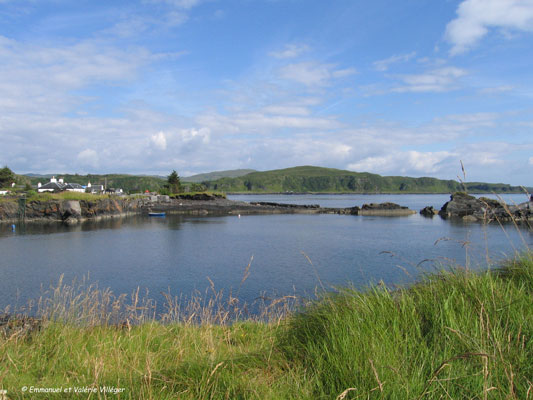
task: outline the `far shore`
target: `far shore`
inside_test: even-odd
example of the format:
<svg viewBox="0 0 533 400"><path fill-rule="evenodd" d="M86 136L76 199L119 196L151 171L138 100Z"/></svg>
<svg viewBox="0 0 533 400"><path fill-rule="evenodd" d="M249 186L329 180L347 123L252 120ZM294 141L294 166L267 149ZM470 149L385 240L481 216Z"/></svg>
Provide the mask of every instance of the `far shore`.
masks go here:
<svg viewBox="0 0 533 400"><path fill-rule="evenodd" d="M71 194L61 196L26 199L22 198L6 199L0 202L0 222L7 223L56 221L69 225L74 225L84 221L111 218L118 218L129 215L143 214L147 215L151 212L188 215L235 215L266 214L314 214L365 215L395 217L406 216L419 212L428 217L439 215L444 218L458 218L468 222L515 221L533 221L532 203L527 201L517 205L508 205L492 199L475 197L462 192L451 194L451 199L439 209L428 206L421 210L412 210L402 205L389 202L364 204L360 207L355 205L351 207L323 207L318 204L296 204L262 201L243 201L227 199L223 193L198 193L167 196L151 194L144 196L103 196L93 197L85 195L77 198ZM286 195L288 200L292 195L303 195L312 193L255 193L246 193L246 195L266 196L271 195ZM344 193L344 195L353 195L353 193ZM323 196L329 193L318 193Z"/></svg>

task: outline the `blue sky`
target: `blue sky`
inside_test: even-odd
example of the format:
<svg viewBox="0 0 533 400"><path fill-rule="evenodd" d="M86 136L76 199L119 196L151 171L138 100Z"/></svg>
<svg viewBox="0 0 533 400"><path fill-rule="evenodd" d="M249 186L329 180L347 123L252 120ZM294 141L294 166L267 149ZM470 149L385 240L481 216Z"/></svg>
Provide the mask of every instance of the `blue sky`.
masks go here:
<svg viewBox="0 0 533 400"><path fill-rule="evenodd" d="M168 174L173 168L183 176L223 169L250 168L261 170L313 165L390 175L431 176L446 179L462 177L460 160L465 166L468 181L502 182L533 186L533 0L407 0L401 1L323 0L148 0L130 1L0 0L0 163L19 173L39 172Z"/></svg>

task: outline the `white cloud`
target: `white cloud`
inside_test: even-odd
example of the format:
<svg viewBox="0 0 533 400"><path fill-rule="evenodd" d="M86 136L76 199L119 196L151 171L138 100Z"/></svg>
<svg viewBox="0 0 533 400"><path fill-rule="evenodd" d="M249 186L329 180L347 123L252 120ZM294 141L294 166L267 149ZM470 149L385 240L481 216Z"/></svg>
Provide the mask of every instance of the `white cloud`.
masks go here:
<svg viewBox="0 0 533 400"><path fill-rule="evenodd" d="M472 128L474 126L478 126L487 127L494 126L496 121L500 116L498 113L492 113L486 112L484 113L456 114L451 114L446 116L442 118L436 118L435 121L439 123L455 124L459 127L464 127L468 129Z"/></svg>
<svg viewBox="0 0 533 400"><path fill-rule="evenodd" d="M468 73L464 70L456 67L444 67L420 74L404 75L399 76L401 80L405 83L405 86L394 88L393 91L398 92L443 92L457 89L457 85L458 79L466 75Z"/></svg>
<svg viewBox="0 0 533 400"><path fill-rule="evenodd" d="M348 169L358 171L371 171L376 173L395 174L433 174L439 172L443 166L443 162L456 155L450 151L429 152L425 152L410 150L408 151L398 151L390 153L367 157L356 162L348 164Z"/></svg>
<svg viewBox="0 0 533 400"><path fill-rule="evenodd" d="M180 137L182 141L189 142L196 142L204 144L208 144L210 141L211 129L204 127L197 129L195 128L185 129L180 132Z"/></svg>
<svg viewBox="0 0 533 400"><path fill-rule="evenodd" d="M308 45L302 44L286 44L284 49L279 51L274 51L268 54L275 58L281 59L285 59L294 58L299 56L309 51L310 49Z"/></svg>
<svg viewBox="0 0 533 400"><path fill-rule="evenodd" d="M515 88L514 86L508 85L500 85L502 86L484 88L480 90L481 95L482 94L489 94L489 95L493 94L497 94L506 93L514 90Z"/></svg>
<svg viewBox="0 0 533 400"><path fill-rule="evenodd" d="M345 68L347 69L343 69L332 71L331 76L334 78L341 78L353 75L357 73L357 70L354 68Z"/></svg>
<svg viewBox="0 0 533 400"><path fill-rule="evenodd" d="M380 60L377 61L373 63L375 69L379 71L387 71L390 66L390 65L403 62L406 62L416 56L416 52L410 52L412 53L398 55L394 55L386 59Z"/></svg>
<svg viewBox="0 0 533 400"><path fill-rule="evenodd" d="M77 159L81 165L90 167L95 168L97 168L99 164L99 158L98 154L95 150L91 149L86 149L78 153L77 158Z"/></svg>
<svg viewBox="0 0 533 400"><path fill-rule="evenodd" d="M459 6L457 10L457 18L453 20L447 25L445 34L446 38L452 45L450 53L453 55L464 53L471 49L488 33L490 28L499 28L516 30L521 31L533 31L533 0L465 0Z"/></svg>
<svg viewBox="0 0 533 400"><path fill-rule="evenodd" d="M151 136L150 139L151 144L157 149L160 150L166 150L167 146L167 142L165 134L162 130L156 134Z"/></svg>
<svg viewBox="0 0 533 400"><path fill-rule="evenodd" d="M116 47L106 45L96 40L80 42L73 45L51 47L38 47L32 44L11 40L0 36L0 91L0 106L6 111L29 113L34 112L46 114L65 112L74 106L91 99L80 95L74 96L71 92L95 83L124 82L135 78L141 66L150 62L152 56L144 49L135 49L126 51Z"/></svg>
<svg viewBox="0 0 533 400"><path fill-rule="evenodd" d="M165 3L174 7L182 9L187 9L187 10L199 5L200 4L206 0L151 0L152 2L157 3Z"/></svg>
<svg viewBox="0 0 533 400"><path fill-rule="evenodd" d="M529 162L530 165L533 165L533 157L530 157L528 162Z"/></svg>
<svg viewBox="0 0 533 400"><path fill-rule="evenodd" d="M284 79L291 80L311 87L314 86L328 86L331 82L332 79L347 77L356 73L355 68L341 69L335 69L335 66L330 64L322 64L314 62L301 62L303 63L290 64L285 66L280 69L280 77Z"/></svg>
<svg viewBox="0 0 533 400"><path fill-rule="evenodd" d="M236 113L230 116L222 115L215 113L204 114L197 119L199 123L216 131L223 131L227 133L258 133L267 134L271 133L273 129L283 129L306 130L311 131L336 129L342 126L339 122L332 118L319 118L302 115L286 114L281 113L277 114L258 112L250 112L246 113Z"/></svg>
<svg viewBox="0 0 533 400"><path fill-rule="evenodd" d="M261 110L267 114L290 115L307 116L311 114L310 110L306 107L293 105L272 105L265 107Z"/></svg>

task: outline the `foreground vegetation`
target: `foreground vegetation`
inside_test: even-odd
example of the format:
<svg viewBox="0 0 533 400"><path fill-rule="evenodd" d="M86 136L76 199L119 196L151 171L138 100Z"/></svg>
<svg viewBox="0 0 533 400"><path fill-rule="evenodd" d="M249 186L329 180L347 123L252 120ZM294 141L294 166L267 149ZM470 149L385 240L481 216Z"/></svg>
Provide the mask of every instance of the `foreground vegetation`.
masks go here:
<svg viewBox="0 0 533 400"><path fill-rule="evenodd" d="M428 177L418 178L395 176L381 176L376 174L355 172L335 169L309 166L298 167L261 172L254 172L243 176L232 178L223 178L213 181L202 183L209 189L228 192L277 193L289 192L338 193L450 193L465 190L474 193L523 193L523 188L506 184L499 184L470 182L465 184L452 180L442 180Z"/></svg>
<svg viewBox="0 0 533 400"><path fill-rule="evenodd" d="M198 299L190 301L184 310L176 299L168 297L167 311L157 323L152 318L153 303L139 300L138 292L130 298L114 296L91 285L80 290L61 284L37 305L47 318L40 330L29 333L12 333L0 339L0 385L10 398L22 398L21 387L55 388L110 387L120 391L115 394L93 393L90 398L224 399L533 399L533 253L527 253L510 261L502 268L478 274L461 268L428 277L413 287L391 291L381 285L364 291L343 289L305 305L297 312L287 312L281 300L270 305L261 316L237 322L233 319L242 313L237 300L232 298L223 307L219 297L206 303ZM65 394L33 394L31 398L65 398Z"/></svg>

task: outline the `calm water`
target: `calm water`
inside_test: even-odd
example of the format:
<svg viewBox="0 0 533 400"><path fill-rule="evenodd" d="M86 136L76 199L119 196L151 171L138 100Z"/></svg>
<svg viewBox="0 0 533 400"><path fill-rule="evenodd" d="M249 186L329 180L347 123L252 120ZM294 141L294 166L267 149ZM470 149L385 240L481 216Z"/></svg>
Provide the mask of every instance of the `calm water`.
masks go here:
<svg viewBox="0 0 533 400"><path fill-rule="evenodd" d="M208 277L215 283L217 289L238 290L245 268L253 257L249 277L239 290L239 297L249 303L262 293L279 296L287 294L311 294L320 283L327 287L351 283L360 287L383 280L386 284L401 284L412 281L424 271L433 270L441 263L457 262L463 266L468 258L472 269L485 261L487 253L496 260L533 244L533 234L527 229L518 230L512 225L502 227L444 221L439 217L428 219L417 214L407 217L382 217L334 215L276 215L204 217L184 216L168 216L164 218L135 217L67 227L58 224L18 226L14 233L9 225L0 225L0 310L9 305L22 304L40 294L42 285L46 289L64 273L66 282L88 275L102 287L109 287L116 293L130 293L139 286L148 289L152 298L161 301L161 291L189 295L195 290L204 291L209 285ZM332 207L348 207L373 202L392 201L416 210L428 205L440 208L450 197L446 195L354 195L229 196L234 199L249 201L274 201L287 203L316 204ZM518 203L526 200L524 195L503 196L507 201Z"/></svg>

